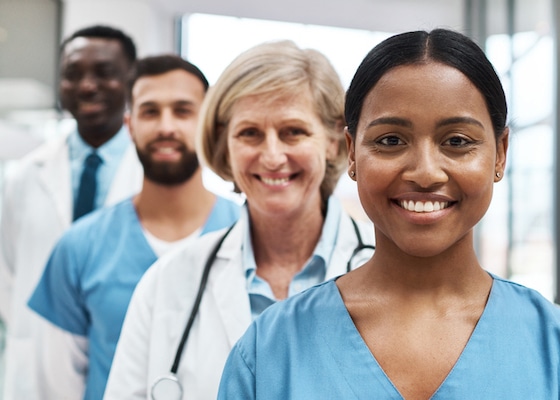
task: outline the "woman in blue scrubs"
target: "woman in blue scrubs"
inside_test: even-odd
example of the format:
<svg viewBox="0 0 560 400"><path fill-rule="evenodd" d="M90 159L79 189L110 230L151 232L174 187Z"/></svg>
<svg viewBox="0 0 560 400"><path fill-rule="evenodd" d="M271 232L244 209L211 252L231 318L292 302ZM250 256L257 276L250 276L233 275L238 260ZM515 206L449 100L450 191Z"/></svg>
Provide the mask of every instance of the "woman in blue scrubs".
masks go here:
<svg viewBox="0 0 560 400"><path fill-rule="evenodd" d="M509 133L506 123L507 107L504 92L498 77L482 50L466 36L449 30L438 29L430 32L411 32L393 36L372 49L358 68L346 96L347 143L349 152L348 174L356 181L361 202L375 228L376 252L362 267L339 278L328 281L265 311L232 350L222 377L219 399L455 399L558 399L560 395L560 311L537 292L487 273L478 261L474 248L473 229L489 207L494 184L504 177Z"/></svg>

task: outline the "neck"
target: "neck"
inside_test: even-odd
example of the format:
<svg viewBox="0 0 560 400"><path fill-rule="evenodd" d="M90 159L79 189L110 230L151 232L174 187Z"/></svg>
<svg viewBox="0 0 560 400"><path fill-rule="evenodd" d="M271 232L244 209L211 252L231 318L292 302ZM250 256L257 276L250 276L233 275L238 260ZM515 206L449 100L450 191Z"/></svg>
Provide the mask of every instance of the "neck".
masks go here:
<svg viewBox="0 0 560 400"><path fill-rule="evenodd" d="M468 296L472 288L491 281L490 277L481 267L474 251L472 233L471 232L450 248L441 253L431 257L416 257L404 253L392 242L381 235L377 236L376 250L371 260L366 264L367 280L378 290L400 293L435 296L452 292L456 294Z"/></svg>
<svg viewBox="0 0 560 400"><path fill-rule="evenodd" d="M302 212L295 220L281 217L273 218L261 218L250 211L251 221L251 235L256 264L259 268L274 265L290 269L295 274L300 270L312 254L321 236L324 220L320 208L316 207L312 212Z"/></svg>
<svg viewBox="0 0 560 400"><path fill-rule="evenodd" d="M169 186L155 183L145 178L141 192L133 200L141 223L145 229L158 238L169 241L181 240L203 226L213 208L216 196L204 188L202 180L202 173L200 169L187 181L178 185Z"/></svg>

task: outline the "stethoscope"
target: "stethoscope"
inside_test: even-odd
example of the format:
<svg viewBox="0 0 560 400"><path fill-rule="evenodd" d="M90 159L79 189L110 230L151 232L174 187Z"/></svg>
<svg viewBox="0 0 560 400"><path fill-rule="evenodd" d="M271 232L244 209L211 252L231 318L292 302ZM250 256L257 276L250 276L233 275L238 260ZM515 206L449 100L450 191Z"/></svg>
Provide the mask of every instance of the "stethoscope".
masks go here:
<svg viewBox="0 0 560 400"><path fill-rule="evenodd" d="M199 309L202 297L206 287L211 268L224 241L235 225L234 223L225 233L215 245L206 262L199 285L197 294L181 339L169 374L156 379L151 388L151 396L152 400L171 400L175 399L180 400L183 394L183 388L176 375L182 355L184 347L185 346L193 324ZM366 249L376 250L374 245L364 244L356 222L352 217L351 220L358 242L358 244L353 251L347 263L346 272L350 272L352 265L352 260L362 251Z"/></svg>

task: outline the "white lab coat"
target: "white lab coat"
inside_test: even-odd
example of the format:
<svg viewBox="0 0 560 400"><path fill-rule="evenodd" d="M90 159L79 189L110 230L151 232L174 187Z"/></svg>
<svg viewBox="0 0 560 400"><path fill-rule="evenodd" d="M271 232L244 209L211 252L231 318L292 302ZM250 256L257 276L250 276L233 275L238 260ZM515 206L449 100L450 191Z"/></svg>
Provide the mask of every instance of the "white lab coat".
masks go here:
<svg viewBox="0 0 560 400"><path fill-rule="evenodd" d="M195 242L161 258L145 274L136 288L127 313L110 374L104 400L114 400L151 399L150 392L152 383L159 377L168 375L195 298L204 266L217 241L224 234L224 230L205 235ZM196 400L216 399L221 372L231 348L242 335L251 322L251 313L245 271L242 265L242 237L246 220L240 219L223 243L213 265L199 311L182 356L177 375L184 388L183 399ZM348 214L342 213L335 250L327 270L326 279L346 273L346 264L357 244L357 239ZM373 240L373 229L371 225L362 223L360 229L362 240L371 244ZM371 250L359 260L354 260L352 264L361 265L371 254Z"/></svg>
<svg viewBox="0 0 560 400"><path fill-rule="evenodd" d="M40 334L44 335L46 330L55 328L27 307L27 302L39 279L52 249L64 231L72 222L73 198L72 194L70 165L66 134L46 143L19 161L16 169L5 179L0 232L0 314L7 324L7 338L4 400L36 400L47 397L36 371L59 372L67 367L73 370L75 366L56 365L40 366L40 349L36 348ZM132 143L124 156L116 173L106 200L106 204L113 204L139 191L142 183L143 172ZM46 351L56 351L56 349L42 349Z"/></svg>

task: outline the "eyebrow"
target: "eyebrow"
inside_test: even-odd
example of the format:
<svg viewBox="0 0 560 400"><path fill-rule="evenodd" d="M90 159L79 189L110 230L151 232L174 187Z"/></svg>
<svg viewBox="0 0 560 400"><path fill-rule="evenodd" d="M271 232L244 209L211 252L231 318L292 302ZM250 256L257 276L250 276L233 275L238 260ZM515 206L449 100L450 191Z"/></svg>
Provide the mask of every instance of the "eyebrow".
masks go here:
<svg viewBox="0 0 560 400"><path fill-rule="evenodd" d="M180 100L176 101L173 101L172 104L174 106L191 106L195 104L193 101L185 100ZM149 100L139 104L139 107L145 107L158 106L161 104L160 103L156 101Z"/></svg>
<svg viewBox="0 0 560 400"><path fill-rule="evenodd" d="M478 126L482 128L484 128L483 124L479 121L476 119L469 117L451 117L453 118L448 118L438 122L436 126L439 127L456 124L469 124Z"/></svg>
<svg viewBox="0 0 560 400"><path fill-rule="evenodd" d="M413 126L412 122L406 119L397 117L381 117L370 122L367 126L367 128L379 125L395 125L404 127L408 128L412 128ZM469 117L451 117L438 122L435 126L438 128L449 125L460 124L467 124L474 125L478 126L482 128L484 127L482 123L476 119Z"/></svg>
<svg viewBox="0 0 560 400"><path fill-rule="evenodd" d="M409 128L411 128L413 125L411 121L402 118L396 117L381 117L370 122L367 126L367 128L368 128L379 125L394 125L401 126Z"/></svg>

